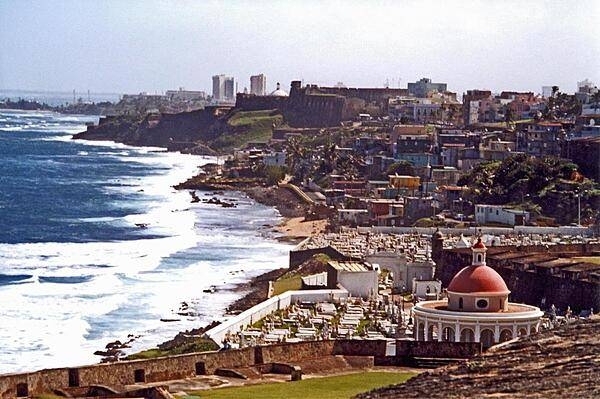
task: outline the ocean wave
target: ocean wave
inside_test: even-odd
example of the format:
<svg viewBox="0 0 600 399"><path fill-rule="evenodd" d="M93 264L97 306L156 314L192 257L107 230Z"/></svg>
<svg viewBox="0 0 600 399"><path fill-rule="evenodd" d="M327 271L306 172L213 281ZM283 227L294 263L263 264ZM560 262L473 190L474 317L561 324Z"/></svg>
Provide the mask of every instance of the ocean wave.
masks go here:
<svg viewBox="0 0 600 399"><path fill-rule="evenodd" d="M38 281L41 283L46 283L67 284L78 284L82 283L87 282L95 277L91 275L84 275L82 276L38 276Z"/></svg>
<svg viewBox="0 0 600 399"><path fill-rule="evenodd" d="M63 177L75 185L84 181L118 195L107 196L101 208L80 218L77 212L51 215L71 230L89 222L91 228L131 232L130 238L83 242L48 242L0 244L0 281L3 307L0 317L0 325L8 325L10 329L0 329L0 373L98 362L92 352L104 348L106 342L124 338L130 333L144 335L133 344L132 351L151 347L185 329L196 327L221 316L228 303L238 297L238 293L222 290L218 295L202 293L203 289L213 285L229 287L261 272L286 265L289 245L265 240L251 227L259 223L275 224L279 219L277 212L249 201L237 208L226 209L202 204L190 204L189 192L173 190L172 185L187 179L205 162L214 162L214 158L161 152L165 149L138 148L110 142L72 140L69 133L43 132L40 136L74 146L65 159L50 157L57 161L80 163L87 168L115 165L114 159L106 163L107 156L114 156L127 167L111 169L116 173L93 175L86 168L79 181L73 180L73 173ZM177 311L182 300L192 304L200 316L175 323L160 323L160 317ZM45 114L46 128L58 128L55 116ZM128 211L115 213L107 206L110 202ZM75 155L78 151L88 152L88 156ZM14 133L22 141L28 136ZM74 126L65 123L66 130Z"/></svg>
<svg viewBox="0 0 600 399"><path fill-rule="evenodd" d="M33 275L27 274L0 274L0 286L12 284L20 284L28 282L31 282Z"/></svg>

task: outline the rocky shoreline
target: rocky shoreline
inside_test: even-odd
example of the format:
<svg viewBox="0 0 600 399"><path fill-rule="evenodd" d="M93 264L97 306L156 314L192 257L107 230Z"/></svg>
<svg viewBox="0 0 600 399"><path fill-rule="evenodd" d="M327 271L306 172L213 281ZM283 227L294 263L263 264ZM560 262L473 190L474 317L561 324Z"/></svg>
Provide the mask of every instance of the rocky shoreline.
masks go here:
<svg viewBox="0 0 600 399"><path fill-rule="evenodd" d="M191 203L203 202L225 207L234 207L237 203L221 200L215 196L228 191L238 191L244 193L258 203L273 207L279 211L285 221L274 229L280 234L277 240L297 242L298 238L284 227L291 220L301 219L307 212L306 205L301 203L289 190L276 186L266 187L257 179L234 179L219 181L207 181L198 175L174 186L177 190L189 190ZM102 362L111 362L126 359L144 357L146 352L156 351L160 353L164 351L175 352L198 347L197 342L204 332L220 323L214 320L207 326L181 332L172 339L157 345L157 349L151 349L127 356L124 350L128 349L133 341L138 337L130 334L124 342L118 340L108 343L104 349L96 351L95 355L102 356ZM287 268L281 268L264 273L234 287L229 289L244 295L232 303L226 308L226 314L237 314L252 307L265 300L268 295L269 281L274 280L285 274ZM210 198L201 198L195 191L205 191L205 196ZM201 347L211 348L211 344L204 342Z"/></svg>

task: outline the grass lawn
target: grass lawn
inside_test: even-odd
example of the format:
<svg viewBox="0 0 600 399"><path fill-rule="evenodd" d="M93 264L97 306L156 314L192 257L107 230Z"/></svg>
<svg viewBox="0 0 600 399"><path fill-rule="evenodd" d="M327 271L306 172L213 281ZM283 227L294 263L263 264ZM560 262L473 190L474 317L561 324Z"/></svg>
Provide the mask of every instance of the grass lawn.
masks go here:
<svg viewBox="0 0 600 399"><path fill-rule="evenodd" d="M300 290L302 286L302 281L300 275L294 275L296 276L282 278L273 282L273 295L277 295L287 291L294 290Z"/></svg>
<svg viewBox="0 0 600 399"><path fill-rule="evenodd" d="M267 110L265 111L239 111L232 115L227 123L231 128L235 130L235 133L221 135L211 143L211 147L224 150L242 146L252 141L261 142L266 142L272 138L273 125L279 126L283 121L283 116L275 110Z"/></svg>
<svg viewBox="0 0 600 399"><path fill-rule="evenodd" d="M204 391L189 392L188 399L193 397L200 398L223 399L227 398L246 399L278 399L282 398L289 399L347 399L357 394L388 385L403 383L416 374L410 373L382 372L364 372L352 374L310 379L294 382L272 383L239 387L215 389Z"/></svg>

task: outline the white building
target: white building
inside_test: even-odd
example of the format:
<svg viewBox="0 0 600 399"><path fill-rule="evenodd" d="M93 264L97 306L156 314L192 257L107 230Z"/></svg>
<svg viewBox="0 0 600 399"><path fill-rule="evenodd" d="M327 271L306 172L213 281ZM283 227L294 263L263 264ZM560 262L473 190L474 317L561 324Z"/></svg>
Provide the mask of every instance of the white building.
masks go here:
<svg viewBox="0 0 600 399"><path fill-rule="evenodd" d="M327 266L328 280L328 288L336 287L340 286L347 290L351 296L355 297L368 298L377 296L378 292L378 272L368 264L363 262L352 262L330 261Z"/></svg>
<svg viewBox="0 0 600 399"><path fill-rule="evenodd" d="M265 153L263 157L263 161L264 165L269 166L277 166L282 167L286 166L287 156L286 152L284 151L277 151L275 152Z"/></svg>
<svg viewBox="0 0 600 399"><path fill-rule="evenodd" d="M213 99L216 101L229 101L233 100L235 95L234 90L234 77L229 77L223 74L212 76L213 86L212 91Z"/></svg>
<svg viewBox="0 0 600 399"><path fill-rule="evenodd" d="M368 221L368 210L364 209L337 209L337 213L338 221L342 223L348 223L356 225L362 225Z"/></svg>
<svg viewBox="0 0 600 399"><path fill-rule="evenodd" d="M520 225L525 225L530 219L530 213L523 210L512 209L501 205L489 205L479 204L475 206L475 219L477 224L484 225L490 223L498 223L511 226Z"/></svg>
<svg viewBox="0 0 600 399"><path fill-rule="evenodd" d="M448 298L443 300L419 302L413 308L415 328L415 339L419 341L481 342L484 348L521 336L525 336L538 331L543 314L538 307L508 302L509 290L501 276L493 269L487 266L485 260L486 248L480 239L472 248L473 255L471 266L467 266L458 272L447 287Z"/></svg>
<svg viewBox="0 0 600 399"><path fill-rule="evenodd" d="M252 94L262 96L266 95L266 87L267 85L266 80L266 76L263 74L258 74L260 75L255 75L250 77L250 94Z"/></svg>
<svg viewBox="0 0 600 399"><path fill-rule="evenodd" d="M439 295L441 295L442 289L442 284L440 280L430 280L432 279L424 280L419 280L413 277L412 284L412 294L416 297L422 299L438 299Z"/></svg>
<svg viewBox="0 0 600 399"><path fill-rule="evenodd" d="M405 254L394 252L376 252L365 257L366 261L372 264L378 264L382 270L387 270L392 273L393 281L393 286L395 290L404 292L411 289L412 280L432 280L435 273L435 264L432 260L414 261L409 262Z"/></svg>

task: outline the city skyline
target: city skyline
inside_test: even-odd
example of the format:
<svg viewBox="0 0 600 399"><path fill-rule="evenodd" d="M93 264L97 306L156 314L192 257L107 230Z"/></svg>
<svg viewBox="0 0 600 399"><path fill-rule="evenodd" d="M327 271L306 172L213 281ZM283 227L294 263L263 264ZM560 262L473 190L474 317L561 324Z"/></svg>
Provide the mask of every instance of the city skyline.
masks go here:
<svg viewBox="0 0 600 399"><path fill-rule="evenodd" d="M249 2L129 2L125 5L114 1L82 3L64 0L50 3L4 1L0 8L0 88L25 90L115 92L121 93L160 92L179 87L210 92L212 75L222 73L236 78L240 91L250 85L249 76L262 72L269 78L268 93L278 80L285 88L292 79L330 87L340 80L348 87L383 87L386 81L393 87L402 87L423 77L448 84L448 90L461 94L468 89L511 90L540 92L542 86L558 85L564 91L575 92L577 81L587 78L595 82L600 81L600 51L598 19L600 5L596 2L578 2L576 8L564 3L537 1L524 4L511 1L494 4L476 1L459 1L448 4L406 1L400 3L382 2L366 5L355 3L345 7L339 2L316 3L260 2L258 7Z"/></svg>

